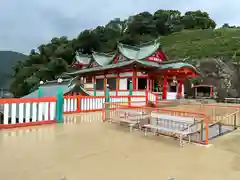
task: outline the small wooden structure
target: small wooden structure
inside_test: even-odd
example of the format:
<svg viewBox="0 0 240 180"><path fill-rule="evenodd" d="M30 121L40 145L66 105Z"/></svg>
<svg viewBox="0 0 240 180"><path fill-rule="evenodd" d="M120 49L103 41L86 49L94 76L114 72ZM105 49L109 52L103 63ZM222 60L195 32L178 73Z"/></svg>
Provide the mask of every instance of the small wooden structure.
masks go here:
<svg viewBox="0 0 240 180"><path fill-rule="evenodd" d="M196 85L192 87L194 91L194 98L213 98L213 92L214 86L212 85L208 85L203 84L199 85Z"/></svg>

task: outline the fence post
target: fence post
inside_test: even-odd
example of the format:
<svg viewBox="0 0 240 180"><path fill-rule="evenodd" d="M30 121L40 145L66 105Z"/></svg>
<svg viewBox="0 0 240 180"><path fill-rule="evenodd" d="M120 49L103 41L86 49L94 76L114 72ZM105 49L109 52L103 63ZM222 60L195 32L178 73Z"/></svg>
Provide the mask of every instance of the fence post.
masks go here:
<svg viewBox="0 0 240 180"><path fill-rule="evenodd" d="M132 96L133 94L133 88L132 81L130 81L129 84L129 95Z"/></svg>
<svg viewBox="0 0 240 180"><path fill-rule="evenodd" d="M94 96L96 96L96 83L93 84L94 92Z"/></svg>
<svg viewBox="0 0 240 180"><path fill-rule="evenodd" d="M62 123L63 121L63 106L64 100L62 88L59 87L57 90L56 101L56 119L57 123Z"/></svg>
<svg viewBox="0 0 240 180"><path fill-rule="evenodd" d="M238 129L237 128L237 114L234 114L234 130Z"/></svg>
<svg viewBox="0 0 240 180"><path fill-rule="evenodd" d="M131 97L133 94L133 86L132 81L129 81L129 91L128 102L128 106L131 106Z"/></svg>
<svg viewBox="0 0 240 180"><path fill-rule="evenodd" d="M43 95L42 88L40 86L38 89L38 98L43 97Z"/></svg>
<svg viewBox="0 0 240 180"><path fill-rule="evenodd" d="M43 92L41 86L42 85L45 83L42 81L40 81L40 84L38 88L38 98L43 97Z"/></svg>
<svg viewBox="0 0 240 180"><path fill-rule="evenodd" d="M81 110L81 98L79 97L82 97L78 95L77 98L77 112L80 112Z"/></svg>
<svg viewBox="0 0 240 180"><path fill-rule="evenodd" d="M110 111L109 113L110 107L110 103L109 105L110 99L109 85L107 83L105 91L105 103L104 110L105 108L104 112L105 110L104 115L104 119L102 120L109 120L110 116L109 118L110 113L109 115Z"/></svg>
<svg viewBox="0 0 240 180"><path fill-rule="evenodd" d="M145 95L146 103L147 106L149 99L148 98L149 92L147 90Z"/></svg>
<svg viewBox="0 0 240 180"><path fill-rule="evenodd" d="M204 122L205 121L201 120L201 127L200 134L202 143L203 141L203 135L204 137L203 133L204 127ZM207 138L207 137L206 136L206 138Z"/></svg>

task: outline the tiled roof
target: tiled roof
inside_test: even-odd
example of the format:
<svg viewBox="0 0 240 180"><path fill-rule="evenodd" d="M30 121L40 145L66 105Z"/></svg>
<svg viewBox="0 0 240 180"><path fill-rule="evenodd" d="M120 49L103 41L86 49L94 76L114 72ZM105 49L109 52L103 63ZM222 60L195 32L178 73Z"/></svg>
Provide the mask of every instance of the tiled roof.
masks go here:
<svg viewBox="0 0 240 180"><path fill-rule="evenodd" d="M192 69L194 72L199 73L195 67L190 64L177 61L171 61L160 63L148 61L142 60L129 60L131 61L126 61L115 64L105 65L107 66L101 67L103 66L99 67L89 68L81 70L75 72L67 73L66 74L71 76L84 74L107 70L121 68L135 63L136 65L146 67L150 67L158 69L160 71L171 69L178 69L186 67Z"/></svg>
<svg viewBox="0 0 240 180"><path fill-rule="evenodd" d="M91 57L91 56L83 54L81 54L78 52L76 52L75 58L77 62L78 62L84 65L88 65L90 63Z"/></svg>
<svg viewBox="0 0 240 180"><path fill-rule="evenodd" d="M159 49L160 45L159 41L155 40L155 41L148 42L137 46L131 46L119 43L118 45L118 49L121 54L131 60L141 60L146 58L150 56L156 52Z"/></svg>

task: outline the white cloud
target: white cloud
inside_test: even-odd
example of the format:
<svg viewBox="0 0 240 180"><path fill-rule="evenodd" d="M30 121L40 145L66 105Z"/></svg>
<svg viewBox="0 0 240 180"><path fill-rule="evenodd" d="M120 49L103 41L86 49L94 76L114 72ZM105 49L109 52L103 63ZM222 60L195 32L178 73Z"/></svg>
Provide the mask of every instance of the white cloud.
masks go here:
<svg viewBox="0 0 240 180"><path fill-rule="evenodd" d="M60 36L65 35L71 37L77 36L82 29L92 28L98 25L104 25L110 20L117 17L125 18L131 15L144 11L154 12L158 9L176 9L184 12L188 10L195 10L200 9L208 12L213 19L220 25L226 23L240 25L240 15L238 11L240 7L240 2L236 0L213 0L209 1L205 0L198 1L182 0L170 0L166 1L160 0L98 0L71 0L67 1L51 0L43 0L39 1L27 0L0 0L0 50L13 50L28 53L32 49L43 43L45 43L55 36Z"/></svg>

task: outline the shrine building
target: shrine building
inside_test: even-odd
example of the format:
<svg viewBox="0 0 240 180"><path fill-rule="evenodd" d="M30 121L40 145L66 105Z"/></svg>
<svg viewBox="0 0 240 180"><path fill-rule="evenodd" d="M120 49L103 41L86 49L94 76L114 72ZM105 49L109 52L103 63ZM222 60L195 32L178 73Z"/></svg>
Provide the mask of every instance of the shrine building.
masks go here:
<svg viewBox="0 0 240 180"><path fill-rule="evenodd" d="M119 96L128 95L129 93L130 83L132 83L133 91L133 95L146 95L146 92L151 92L159 95L160 99L166 99L170 100L181 98L184 96L184 88L183 83L186 78L190 78L198 76L199 74L195 67L182 61L173 61L168 59L162 49L159 41L156 40L136 46L131 46L119 43L118 44L116 52L108 54L96 52L93 52L91 56L84 55L77 52L73 66L78 69L74 72L66 73L66 75L77 78L82 81L84 89L91 95L104 95L108 83L110 90L110 95Z"/></svg>

